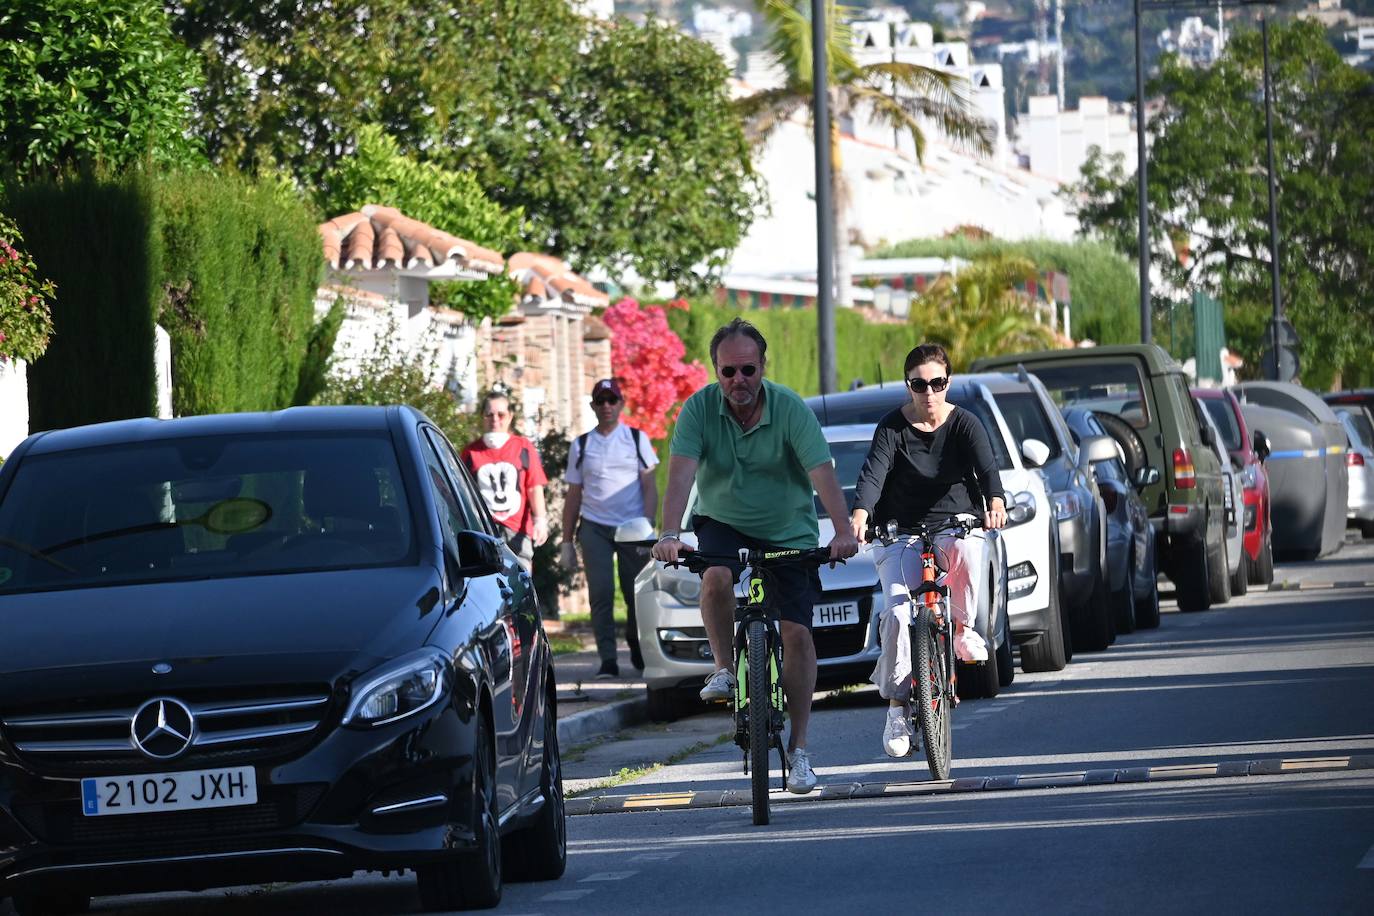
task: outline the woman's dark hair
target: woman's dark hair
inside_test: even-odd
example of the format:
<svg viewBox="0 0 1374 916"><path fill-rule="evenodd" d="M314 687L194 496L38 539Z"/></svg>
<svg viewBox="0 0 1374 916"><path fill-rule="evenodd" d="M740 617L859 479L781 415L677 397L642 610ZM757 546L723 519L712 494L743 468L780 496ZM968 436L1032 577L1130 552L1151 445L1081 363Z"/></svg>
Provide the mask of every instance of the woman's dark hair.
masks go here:
<svg viewBox="0 0 1374 916"><path fill-rule="evenodd" d="M727 339L733 336L742 335L752 339L757 345L760 361L765 361L767 344L763 336L755 326L742 318L736 317L728 324L718 329L710 343L710 356L713 366L717 361L717 351L720 344Z"/></svg>
<svg viewBox="0 0 1374 916"><path fill-rule="evenodd" d="M904 375L908 375L915 368L928 362L937 362L944 365L947 377L951 371L951 365L946 351L943 346L936 343L923 343L910 351L905 359Z"/></svg>

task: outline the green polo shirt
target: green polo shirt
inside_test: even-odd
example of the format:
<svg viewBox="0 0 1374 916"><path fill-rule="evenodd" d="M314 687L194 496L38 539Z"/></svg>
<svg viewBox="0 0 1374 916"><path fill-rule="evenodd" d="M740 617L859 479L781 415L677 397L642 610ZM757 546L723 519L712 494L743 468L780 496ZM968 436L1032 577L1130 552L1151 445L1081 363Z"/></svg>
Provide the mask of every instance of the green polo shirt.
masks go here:
<svg viewBox="0 0 1374 916"><path fill-rule="evenodd" d="M716 519L749 536L783 547L806 548L818 545L818 526L809 471L831 461L830 451L817 418L794 391L764 379L765 403L760 421L745 433L730 413L718 384L711 384L690 396L680 412L669 453L698 461L696 513Z"/></svg>

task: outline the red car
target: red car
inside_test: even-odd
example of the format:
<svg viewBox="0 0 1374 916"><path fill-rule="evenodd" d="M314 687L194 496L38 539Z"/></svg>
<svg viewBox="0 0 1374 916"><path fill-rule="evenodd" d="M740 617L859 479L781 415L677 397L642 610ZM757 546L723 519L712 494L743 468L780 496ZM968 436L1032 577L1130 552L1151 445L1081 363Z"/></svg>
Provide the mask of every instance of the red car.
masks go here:
<svg viewBox="0 0 1374 916"><path fill-rule="evenodd" d="M1244 524L1242 543L1248 558L1248 577L1251 584L1269 585L1273 580L1272 531L1269 480L1263 463L1269 452L1269 445L1262 433L1251 434L1236 398L1230 391L1223 389L1193 388L1192 393L1207 411L1222 434L1224 445L1241 476L1243 483Z"/></svg>

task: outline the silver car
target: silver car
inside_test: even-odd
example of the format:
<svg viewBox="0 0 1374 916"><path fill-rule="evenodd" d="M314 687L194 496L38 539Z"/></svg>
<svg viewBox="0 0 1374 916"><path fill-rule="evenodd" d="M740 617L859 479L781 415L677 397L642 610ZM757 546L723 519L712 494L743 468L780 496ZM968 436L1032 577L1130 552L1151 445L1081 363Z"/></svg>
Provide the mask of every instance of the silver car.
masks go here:
<svg viewBox="0 0 1374 916"><path fill-rule="evenodd" d="M1346 431L1349 441L1346 457L1346 463L1349 483L1347 516L1349 525L1358 528L1364 538L1374 538L1374 425L1370 421L1368 413L1362 408L1345 409L1337 406L1336 413Z"/></svg>
<svg viewBox="0 0 1374 916"><path fill-rule="evenodd" d="M699 707L698 692L714 666L699 608L700 578L689 572L652 560L640 573L635 582L636 614L651 718L662 721L674 719ZM876 610L882 598L872 554L866 550L842 565L820 567L822 594L813 611L813 636L818 662L818 690L867 682L879 655ZM1006 612L1006 554L1000 538L993 533L988 539L998 547L987 552L989 568L986 580L994 583L993 595L981 592L978 629L998 650L985 665L960 667L961 697L994 695L1011 672L1011 641ZM848 506L852 506L855 484L876 428L872 423L824 429ZM683 542L695 548L691 522L695 507L695 489L681 523ZM835 529L817 500L820 544L829 543ZM998 662L1004 661L1007 673L999 675Z"/></svg>

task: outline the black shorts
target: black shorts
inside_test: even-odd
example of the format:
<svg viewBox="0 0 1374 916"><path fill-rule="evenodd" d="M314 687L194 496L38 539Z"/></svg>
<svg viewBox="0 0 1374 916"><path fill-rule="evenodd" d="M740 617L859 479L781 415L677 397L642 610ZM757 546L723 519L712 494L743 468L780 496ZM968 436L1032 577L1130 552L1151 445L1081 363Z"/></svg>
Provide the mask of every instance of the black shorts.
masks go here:
<svg viewBox="0 0 1374 916"><path fill-rule="evenodd" d="M807 564L783 564L769 569L769 584L774 591L773 602L782 619L803 625L808 629L812 628L814 608L821 595L821 583L818 569ZM697 536L699 550L706 554L736 556L741 548L756 549L780 549L775 545L750 537L723 523L705 516L693 516L693 529ZM735 562L728 566L736 583L744 568L742 564Z"/></svg>

